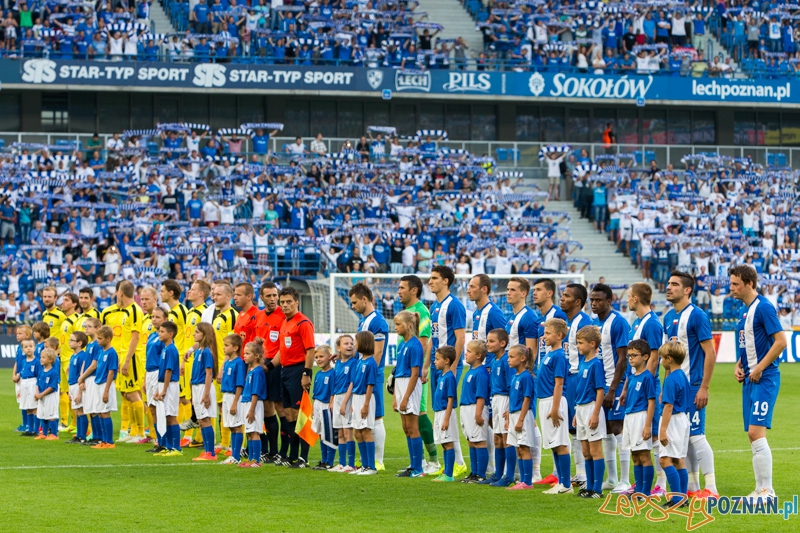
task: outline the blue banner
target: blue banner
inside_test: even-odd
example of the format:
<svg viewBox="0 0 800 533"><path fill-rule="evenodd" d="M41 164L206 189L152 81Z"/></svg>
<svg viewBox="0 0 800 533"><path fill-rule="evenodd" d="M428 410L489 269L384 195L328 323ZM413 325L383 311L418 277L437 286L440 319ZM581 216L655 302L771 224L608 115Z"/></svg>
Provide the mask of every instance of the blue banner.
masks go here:
<svg viewBox="0 0 800 533"><path fill-rule="evenodd" d="M800 104L800 80L784 78L778 79L736 80L672 76L608 75L595 75L570 72L501 72L437 70L427 71L318 66L264 65L229 63L110 62L42 59L0 59L0 82L8 88L55 85L89 89L96 87L166 88L175 89L277 91L290 90L317 94L321 91L332 91L360 96L381 96L386 91L395 96L434 97L469 95L478 99L504 97L548 101L559 100L605 102L613 101L634 104L667 102L724 103L756 105Z"/></svg>

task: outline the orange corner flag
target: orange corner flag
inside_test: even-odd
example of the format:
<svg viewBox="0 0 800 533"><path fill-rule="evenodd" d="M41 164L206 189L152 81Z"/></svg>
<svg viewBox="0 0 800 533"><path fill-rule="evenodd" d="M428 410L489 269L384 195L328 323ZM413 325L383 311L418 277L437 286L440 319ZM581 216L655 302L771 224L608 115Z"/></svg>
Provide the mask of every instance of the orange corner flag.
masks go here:
<svg viewBox="0 0 800 533"><path fill-rule="evenodd" d="M304 391L301 401L296 424L295 431L300 438L313 447L319 439L319 435L312 430L312 421L311 419L313 412L312 404L308 392Z"/></svg>

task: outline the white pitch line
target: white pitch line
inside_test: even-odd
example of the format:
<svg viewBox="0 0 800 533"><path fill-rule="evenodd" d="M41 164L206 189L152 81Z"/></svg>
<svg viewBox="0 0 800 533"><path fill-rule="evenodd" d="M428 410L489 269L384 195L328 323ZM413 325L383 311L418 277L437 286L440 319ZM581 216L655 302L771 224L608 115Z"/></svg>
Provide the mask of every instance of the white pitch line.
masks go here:
<svg viewBox="0 0 800 533"><path fill-rule="evenodd" d="M733 450L714 450L715 453L737 453L752 452L752 449L737 449ZM796 451L800 450L800 447L791 447L787 448L771 448L772 451Z"/></svg>

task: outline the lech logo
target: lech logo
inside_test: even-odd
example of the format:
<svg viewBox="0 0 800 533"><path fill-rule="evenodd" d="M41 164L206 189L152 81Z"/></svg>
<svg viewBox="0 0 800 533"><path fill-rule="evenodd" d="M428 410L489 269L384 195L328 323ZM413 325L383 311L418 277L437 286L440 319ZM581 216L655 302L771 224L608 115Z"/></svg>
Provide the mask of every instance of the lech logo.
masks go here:
<svg viewBox="0 0 800 533"><path fill-rule="evenodd" d="M378 89L381 85L383 81L383 71L376 69L367 71L367 79L368 83L372 89Z"/></svg>
<svg viewBox="0 0 800 533"><path fill-rule="evenodd" d="M545 85L545 81L543 77L540 73L537 72L530 76L529 81L529 88L532 94L537 97L541 95L544 90Z"/></svg>

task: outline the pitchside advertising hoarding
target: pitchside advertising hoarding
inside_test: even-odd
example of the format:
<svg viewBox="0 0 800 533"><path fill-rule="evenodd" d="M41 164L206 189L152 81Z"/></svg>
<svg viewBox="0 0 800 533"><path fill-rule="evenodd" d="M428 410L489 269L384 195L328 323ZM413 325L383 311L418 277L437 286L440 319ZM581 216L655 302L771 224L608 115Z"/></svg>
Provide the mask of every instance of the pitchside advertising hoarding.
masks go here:
<svg viewBox="0 0 800 533"><path fill-rule="evenodd" d="M735 363L736 345L735 332L714 332L713 338L717 352L717 361L721 363ZM0 335L0 368L13 368L17 345L16 336ZM787 349L782 353L781 363L792 362L800 362L800 331L787 331L786 335L789 340ZM389 333L389 346L386 363L387 366L395 366L396 356L397 334ZM329 344L330 334L319 333L315 335L316 345Z"/></svg>
<svg viewBox="0 0 800 533"><path fill-rule="evenodd" d="M233 63L190 63L62 60L45 58L27 59L0 59L0 82L7 88L55 86L89 90L113 87L127 87L137 91L153 88L233 91L291 91L301 93L328 91L378 97L390 90L395 97L444 97L468 94L476 99L504 97L537 100L574 100L598 102L656 103L665 102L752 104L773 106L800 103L800 80L787 79L736 80L672 76L614 75L596 75L567 72L502 72L433 70L424 71L371 68L277 65L256 65Z"/></svg>
<svg viewBox="0 0 800 533"><path fill-rule="evenodd" d="M736 345L734 332L714 332L713 337L718 356L717 361L723 363L735 363ZM17 345L16 336L0 335L0 368L13 368ZM786 334L789 341L787 349L782 353L781 363L792 362L800 362L800 331L787 331ZM398 337L395 333L389 333L389 346L386 363L387 366L394 366L396 359L396 349ZM315 337L316 345L329 344L330 334L318 333Z"/></svg>

